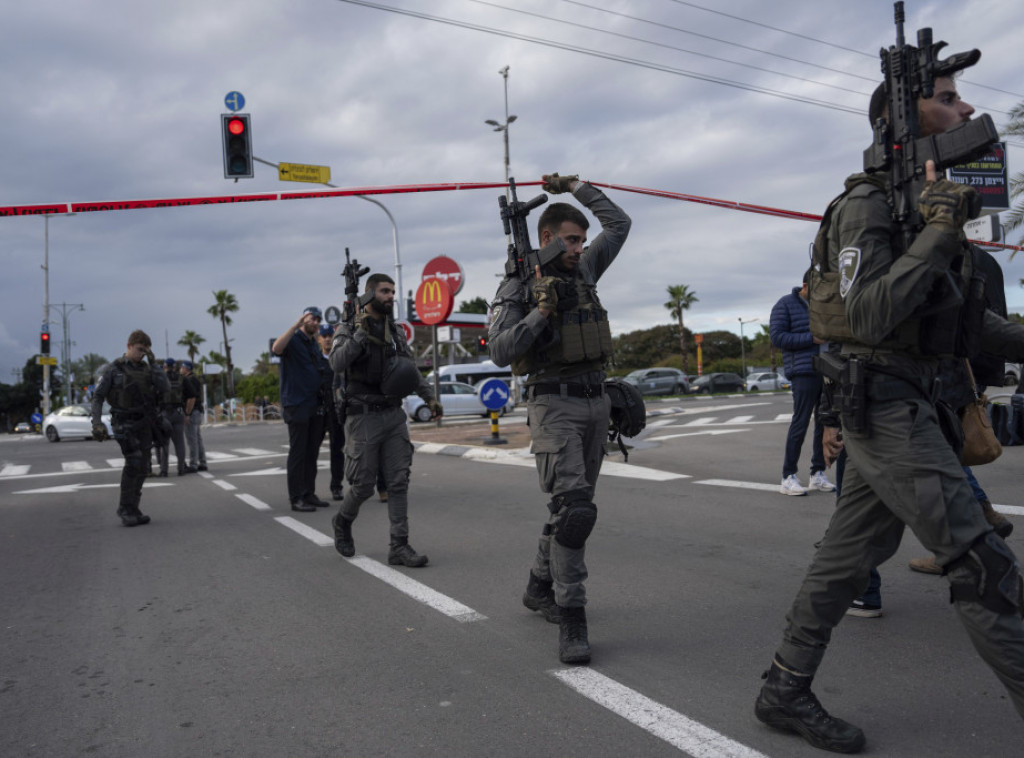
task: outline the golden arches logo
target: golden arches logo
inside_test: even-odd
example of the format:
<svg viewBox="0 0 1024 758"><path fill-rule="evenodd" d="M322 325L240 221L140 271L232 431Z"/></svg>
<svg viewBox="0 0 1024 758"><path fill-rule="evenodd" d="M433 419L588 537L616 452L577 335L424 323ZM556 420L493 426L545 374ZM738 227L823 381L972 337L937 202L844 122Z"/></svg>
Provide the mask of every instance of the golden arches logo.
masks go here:
<svg viewBox="0 0 1024 758"><path fill-rule="evenodd" d="M421 288L419 302L425 305L439 305L443 303L443 299L442 287L447 286L438 279L430 279L423 282Z"/></svg>

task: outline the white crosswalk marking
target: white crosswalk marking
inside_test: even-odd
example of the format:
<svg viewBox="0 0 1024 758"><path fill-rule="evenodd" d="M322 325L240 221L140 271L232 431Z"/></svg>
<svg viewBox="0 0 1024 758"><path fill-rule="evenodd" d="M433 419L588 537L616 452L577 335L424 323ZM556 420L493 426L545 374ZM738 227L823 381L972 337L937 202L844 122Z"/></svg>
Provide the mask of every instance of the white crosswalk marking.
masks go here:
<svg viewBox="0 0 1024 758"><path fill-rule="evenodd" d="M723 423L727 424L744 424L748 423L753 420L754 416L748 416L740 416L734 417Z"/></svg>
<svg viewBox="0 0 1024 758"><path fill-rule="evenodd" d="M207 451L206 456L208 460L230 460L237 459L238 456L227 453L220 452L214 451Z"/></svg>
<svg viewBox="0 0 1024 758"><path fill-rule="evenodd" d="M258 448L238 448L231 451L245 455L254 456L269 455L274 454L270 451Z"/></svg>
<svg viewBox="0 0 1024 758"><path fill-rule="evenodd" d="M113 468L122 468L124 465L124 458L108 458L107 461L108 465Z"/></svg>
<svg viewBox="0 0 1024 758"><path fill-rule="evenodd" d="M92 470L93 467L86 461L66 461L62 463L62 470L66 472L83 471L87 471Z"/></svg>
<svg viewBox="0 0 1024 758"><path fill-rule="evenodd" d="M0 477L19 476L27 474L30 469L30 465L18 465L9 463L4 465L2 469L0 469Z"/></svg>

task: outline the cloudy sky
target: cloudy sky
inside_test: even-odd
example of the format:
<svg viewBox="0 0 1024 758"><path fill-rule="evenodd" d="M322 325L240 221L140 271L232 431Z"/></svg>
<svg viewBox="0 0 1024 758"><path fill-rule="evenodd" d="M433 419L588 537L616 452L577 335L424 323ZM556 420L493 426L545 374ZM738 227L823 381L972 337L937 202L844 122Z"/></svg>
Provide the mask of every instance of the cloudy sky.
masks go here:
<svg viewBox="0 0 1024 758"><path fill-rule="evenodd" d="M504 180L503 142L483 121L505 119L503 67L507 65L512 176L524 183L554 170L597 181L819 214L860 162L870 134L864 112L879 71L877 49L895 40L890 0L783 0L768 4L754 0L381 0L372 4L339 0L176 0L172 2L39 0L6 4L1 32L0 206L296 191L315 187L279 181L274 168L258 164L254 180L224 180L218 120L228 91L241 91L252 116L256 156L266 161L329 165L338 188ZM204 335L206 349L222 350L219 323L206 313L216 290L230 290L242 306L229 330L235 363L246 371L307 304L341 305L344 248L366 265L394 274L395 254L391 224L382 210L358 197L85 213L49 220L49 302L85 305L70 316L74 358L92 352L115 358L132 328L152 334L158 355L183 355L175 343L189 329ZM629 241L599 289L617 333L669 322L666 286L686 283L700 298L686 316L693 330L739 329L738 320L764 319L777 299L799 281L816 224L619 191L608 192L635 220ZM378 196L397 221L404 289L416 287L426 261L442 253L461 263L467 279L457 301L493 296L506 253L494 189ZM1019 50L1024 8L1018 0L907 0L907 36L928 25L956 51L979 46L984 56L959 85L964 98L1002 124L1010 107L1024 99ZM38 217L2 217L0 223L0 382L10 383L37 347L44 300L44 221ZM1024 311L1024 256L997 255L1004 264L1010 310ZM1024 166L1024 146L1010 145L1010 171ZM61 339L60 309L53 311L55 343Z"/></svg>

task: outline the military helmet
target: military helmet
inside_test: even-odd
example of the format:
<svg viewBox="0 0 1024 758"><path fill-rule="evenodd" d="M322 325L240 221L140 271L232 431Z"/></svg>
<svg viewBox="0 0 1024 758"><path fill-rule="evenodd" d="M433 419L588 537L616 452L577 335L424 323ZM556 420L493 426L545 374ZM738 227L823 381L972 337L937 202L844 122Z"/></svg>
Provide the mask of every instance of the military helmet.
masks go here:
<svg viewBox="0 0 1024 758"><path fill-rule="evenodd" d="M413 360L407 357L399 355L391 358L385 367L381 388L382 394L389 396L404 397L414 392L421 380L421 376Z"/></svg>

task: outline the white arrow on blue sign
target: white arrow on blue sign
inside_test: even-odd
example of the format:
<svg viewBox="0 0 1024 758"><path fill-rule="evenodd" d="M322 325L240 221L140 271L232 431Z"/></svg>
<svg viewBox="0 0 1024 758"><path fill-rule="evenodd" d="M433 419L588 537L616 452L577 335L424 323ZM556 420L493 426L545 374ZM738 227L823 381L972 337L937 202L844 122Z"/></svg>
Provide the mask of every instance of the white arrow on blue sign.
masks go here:
<svg viewBox="0 0 1024 758"><path fill-rule="evenodd" d="M478 388L478 394L485 407L489 410L499 410L505 406L509 400L510 394L508 386L503 380L496 378L490 378L481 383Z"/></svg>
<svg viewBox="0 0 1024 758"><path fill-rule="evenodd" d="M231 112L236 112L244 108L245 102L244 96L239 91L231 91L225 97L225 105Z"/></svg>

